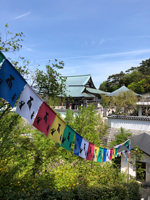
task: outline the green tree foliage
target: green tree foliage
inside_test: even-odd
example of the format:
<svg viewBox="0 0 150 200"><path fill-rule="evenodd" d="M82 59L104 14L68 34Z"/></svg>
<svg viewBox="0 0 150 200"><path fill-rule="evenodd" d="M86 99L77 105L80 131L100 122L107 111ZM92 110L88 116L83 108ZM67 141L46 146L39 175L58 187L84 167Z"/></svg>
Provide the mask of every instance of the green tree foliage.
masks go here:
<svg viewBox="0 0 150 200"><path fill-rule="evenodd" d="M137 99L137 98L133 92L129 90L130 91L124 92L120 92L118 96L114 96L112 97L110 102L110 106L114 108L115 105L115 114L126 115L130 113L131 113L136 110L137 104L136 105Z"/></svg>
<svg viewBox="0 0 150 200"><path fill-rule="evenodd" d="M66 78L62 77L60 73L58 73L57 69L63 69L64 65L63 61L59 62L55 58L55 63L51 63L50 60L47 66L46 64L46 69L45 71L37 69L35 72L34 83L34 87L39 94L44 98L46 97L50 98L50 97L52 98L56 96L61 95L63 96L65 93L66 86L65 85Z"/></svg>
<svg viewBox="0 0 150 200"><path fill-rule="evenodd" d="M114 145L115 146L124 142L131 137L132 133L129 131L121 127L118 134L117 135L113 135L115 136L115 140L111 141L109 145L111 149Z"/></svg>
<svg viewBox="0 0 150 200"><path fill-rule="evenodd" d="M14 34L9 31L8 30L8 24L9 23L5 24L5 30L6 28L5 33L6 33L5 36L0 36L0 49L2 52L13 51L11 52L18 51L19 51L22 46L20 43L22 43L20 42L24 40L22 39L24 36L22 32L20 33L18 33Z"/></svg>
<svg viewBox="0 0 150 200"><path fill-rule="evenodd" d="M90 105L86 108L84 107L80 107L80 108L77 115L76 113L74 117L73 114L73 112L68 109L64 120L78 133L83 137L94 144L98 146L101 144L100 138L105 135L107 134L108 127L109 126L104 123L103 122L101 117L97 113L97 111L95 111L95 107L92 103L92 105Z"/></svg>
<svg viewBox="0 0 150 200"><path fill-rule="evenodd" d="M100 85L99 89L104 91L111 92L119 88L124 85L129 88L133 90L134 92L142 94L144 93L148 93L150 90L150 59L146 59L146 60L141 62L140 65L140 66L135 67L131 67L131 68L125 71L125 73L121 71L119 74L114 74L109 76L106 81L105 81Z"/></svg>
<svg viewBox="0 0 150 200"><path fill-rule="evenodd" d="M104 95L101 95L101 101L102 99L101 105L104 107L109 107L110 105L111 97L108 97Z"/></svg>

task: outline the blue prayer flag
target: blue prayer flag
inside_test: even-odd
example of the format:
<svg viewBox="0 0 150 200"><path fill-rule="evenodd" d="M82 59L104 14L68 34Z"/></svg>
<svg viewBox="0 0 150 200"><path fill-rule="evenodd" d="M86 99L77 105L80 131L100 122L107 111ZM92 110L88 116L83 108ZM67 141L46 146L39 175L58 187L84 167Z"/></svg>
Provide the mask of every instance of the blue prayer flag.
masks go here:
<svg viewBox="0 0 150 200"><path fill-rule="evenodd" d="M82 136L80 136L77 132L75 138L74 152L75 155L79 156L81 144L82 142Z"/></svg>
<svg viewBox="0 0 150 200"><path fill-rule="evenodd" d="M106 161L107 149L103 149L103 162L107 162Z"/></svg>
<svg viewBox="0 0 150 200"><path fill-rule="evenodd" d="M13 107L16 101L23 89L27 82L26 82L20 74L7 59L5 59L0 70L0 97L6 100L10 103L11 107Z"/></svg>

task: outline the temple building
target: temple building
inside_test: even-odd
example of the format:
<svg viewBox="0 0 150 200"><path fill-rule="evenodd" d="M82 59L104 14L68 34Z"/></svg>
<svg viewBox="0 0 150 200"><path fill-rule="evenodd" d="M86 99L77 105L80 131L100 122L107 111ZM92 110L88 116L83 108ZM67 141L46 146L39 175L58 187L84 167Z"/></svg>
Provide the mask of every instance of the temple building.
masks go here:
<svg viewBox="0 0 150 200"><path fill-rule="evenodd" d="M106 92L96 89L96 88L93 82L92 78L90 74L86 75L69 76L65 76L66 78L66 108L78 109L80 105L86 106L89 104L94 103L97 108L101 98L101 94L106 94Z"/></svg>

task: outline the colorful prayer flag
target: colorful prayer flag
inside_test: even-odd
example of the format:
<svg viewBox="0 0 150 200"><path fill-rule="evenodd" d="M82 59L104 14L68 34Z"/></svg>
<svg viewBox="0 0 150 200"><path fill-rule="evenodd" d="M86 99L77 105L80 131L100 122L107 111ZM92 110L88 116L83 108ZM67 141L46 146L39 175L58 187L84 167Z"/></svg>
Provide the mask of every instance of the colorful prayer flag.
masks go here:
<svg viewBox="0 0 150 200"><path fill-rule="evenodd" d="M112 159L116 158L115 157L115 154L116 150L114 147L113 152Z"/></svg>
<svg viewBox="0 0 150 200"><path fill-rule="evenodd" d="M98 157L99 149L99 147L95 146L94 150L93 161L97 161Z"/></svg>
<svg viewBox="0 0 150 200"><path fill-rule="evenodd" d="M118 148L116 148L115 155L116 158L118 155Z"/></svg>
<svg viewBox="0 0 150 200"><path fill-rule="evenodd" d="M26 84L18 102L16 112L21 116L25 118L29 121L30 124L32 124L35 117L40 107L43 102L43 101L32 89L28 84Z"/></svg>
<svg viewBox="0 0 150 200"><path fill-rule="evenodd" d="M45 133L46 136L48 136L49 131L52 124L56 116L56 114L44 101L41 106L33 123L33 126L37 128L40 131L44 133Z"/></svg>
<svg viewBox="0 0 150 200"><path fill-rule="evenodd" d="M58 143L61 145L61 143L63 135L64 130L66 126L66 123L57 115L54 120L50 128L49 135L48 133L48 138L49 138Z"/></svg>
<svg viewBox="0 0 150 200"><path fill-rule="evenodd" d="M103 148L99 148L98 155L97 162L102 162L103 160L103 151L104 149Z"/></svg>
<svg viewBox="0 0 150 200"><path fill-rule="evenodd" d="M109 161L110 155L110 149L107 149L106 160L107 161Z"/></svg>
<svg viewBox="0 0 150 200"><path fill-rule="evenodd" d="M113 149L110 149L110 155L109 160L112 160L113 153Z"/></svg>
<svg viewBox="0 0 150 200"><path fill-rule="evenodd" d="M103 162L107 162L106 161L107 149L103 149Z"/></svg>
<svg viewBox="0 0 150 200"><path fill-rule="evenodd" d="M86 159L87 155L88 148L89 144L89 141L88 141L84 138L83 137L81 145L80 150L79 156Z"/></svg>
<svg viewBox="0 0 150 200"><path fill-rule="evenodd" d="M129 148L129 140L126 142L125 141L124 147L125 145L128 150Z"/></svg>
<svg viewBox="0 0 150 200"><path fill-rule="evenodd" d="M77 133L76 132L75 139L74 152L75 155L79 156L80 150L81 145L83 137L81 136Z"/></svg>
<svg viewBox="0 0 150 200"><path fill-rule="evenodd" d="M20 74L7 59L5 59L0 70L0 97L6 100L10 103L11 107L13 107L16 101L23 89L27 82L26 82Z"/></svg>
<svg viewBox="0 0 150 200"><path fill-rule="evenodd" d="M5 59L6 59L2 52L0 50L0 63Z"/></svg>
<svg viewBox="0 0 150 200"><path fill-rule="evenodd" d="M124 157L124 162L127 163L127 156L124 150L123 149L122 153Z"/></svg>
<svg viewBox="0 0 150 200"><path fill-rule="evenodd" d="M71 149L71 148L73 141L75 133L75 132L71 127L67 125L65 128L62 139L61 144L62 147L70 151Z"/></svg>
<svg viewBox="0 0 150 200"><path fill-rule="evenodd" d="M94 150L94 144L93 144L89 142L88 151L87 150L87 155L86 159L89 160L91 160L92 162Z"/></svg>

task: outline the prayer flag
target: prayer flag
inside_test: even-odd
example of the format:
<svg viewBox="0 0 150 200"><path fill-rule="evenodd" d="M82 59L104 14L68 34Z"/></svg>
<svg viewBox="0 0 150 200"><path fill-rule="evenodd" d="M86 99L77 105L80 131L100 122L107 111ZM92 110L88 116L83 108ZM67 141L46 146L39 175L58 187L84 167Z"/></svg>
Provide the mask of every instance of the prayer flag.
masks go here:
<svg viewBox="0 0 150 200"><path fill-rule="evenodd" d="M116 158L115 157L115 154L116 150L114 147L113 152L112 159Z"/></svg>
<svg viewBox="0 0 150 200"><path fill-rule="evenodd" d="M109 161L110 155L110 149L107 149L106 160L107 161Z"/></svg>
<svg viewBox="0 0 150 200"><path fill-rule="evenodd" d="M98 157L99 149L99 147L95 146L94 150L93 161L97 161Z"/></svg>
<svg viewBox="0 0 150 200"><path fill-rule="evenodd" d="M28 84L26 84L18 102L16 112L21 116L25 118L29 121L30 124L32 124L35 117L39 109L39 108L43 102L43 101L32 89Z"/></svg>
<svg viewBox="0 0 150 200"><path fill-rule="evenodd" d="M81 136L77 133L76 132L75 139L74 152L75 155L79 156L80 150L81 145L83 137Z"/></svg>
<svg viewBox="0 0 150 200"><path fill-rule="evenodd" d="M113 153L113 149L110 149L110 155L109 160L112 160Z"/></svg>
<svg viewBox="0 0 150 200"><path fill-rule="evenodd" d="M86 159L89 160L93 161L92 160L94 151L94 144L93 144L89 142L88 151L87 150L87 155Z"/></svg>
<svg viewBox="0 0 150 200"><path fill-rule="evenodd" d="M75 132L71 127L67 125L65 128L62 139L61 144L62 147L70 151L71 149L71 148L73 141L75 133Z"/></svg>
<svg viewBox="0 0 150 200"><path fill-rule="evenodd" d="M56 116L56 114L44 101L41 106L33 123L33 126L37 128L40 131L44 133L45 133L46 136L48 136L49 131L52 124Z"/></svg>
<svg viewBox="0 0 150 200"><path fill-rule="evenodd" d="M79 156L86 159L87 155L88 148L89 144L89 141L88 141L84 138L83 137L81 145L80 150Z"/></svg>
<svg viewBox="0 0 150 200"><path fill-rule="evenodd" d="M103 160L103 153L104 149L103 148L99 148L98 155L97 162L102 162Z"/></svg>
<svg viewBox="0 0 150 200"><path fill-rule="evenodd" d="M13 107L16 101L23 89L27 82L26 82L20 74L7 59L5 59L0 70L0 97L6 100L10 103L11 107Z"/></svg>
<svg viewBox="0 0 150 200"><path fill-rule="evenodd" d="M66 126L66 123L58 116L56 116L50 128L49 135L48 133L48 138L49 138L58 143L61 145L61 143L63 135L64 130Z"/></svg>
<svg viewBox="0 0 150 200"><path fill-rule="evenodd" d="M0 63L5 59L6 59L2 52L0 50Z"/></svg>
<svg viewBox="0 0 150 200"><path fill-rule="evenodd" d="M127 156L124 150L123 149L122 153L124 157L124 162L127 163Z"/></svg>
<svg viewBox="0 0 150 200"><path fill-rule="evenodd" d="M126 142L125 142L124 146L129 146L129 140Z"/></svg>
<svg viewBox="0 0 150 200"><path fill-rule="evenodd" d="M130 151L128 149L127 154L127 158L129 158Z"/></svg>
<svg viewBox="0 0 150 200"><path fill-rule="evenodd" d="M115 155L116 158L118 155L118 148L116 148Z"/></svg>
<svg viewBox="0 0 150 200"><path fill-rule="evenodd" d="M103 162L107 162L106 161L107 149L103 149Z"/></svg>

